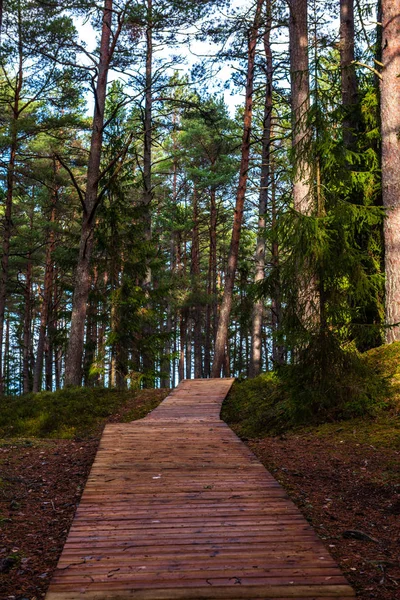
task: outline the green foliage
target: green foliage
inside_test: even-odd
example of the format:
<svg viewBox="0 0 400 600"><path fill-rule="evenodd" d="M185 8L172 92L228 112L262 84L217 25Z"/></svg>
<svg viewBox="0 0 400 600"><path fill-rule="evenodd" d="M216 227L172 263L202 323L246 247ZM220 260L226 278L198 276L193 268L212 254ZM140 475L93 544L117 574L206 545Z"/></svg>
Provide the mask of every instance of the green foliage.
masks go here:
<svg viewBox="0 0 400 600"><path fill-rule="evenodd" d="M0 397L0 437L72 438L97 434L105 419L124 407L133 405L125 420L131 420L142 417L155 407L163 397L160 393L154 392L145 398L146 402L142 403L140 395L132 391L120 391L103 389L79 388L68 388L55 392L42 392L35 395L31 394L18 397Z"/></svg>
<svg viewBox="0 0 400 600"><path fill-rule="evenodd" d="M235 383L223 407L222 416L242 437L255 437L263 435L280 433L301 426L347 421L359 418L371 421L376 419L397 421L400 407L400 342L371 350L363 354L358 353L353 347L343 349L332 334L314 336L306 350L301 352L296 364L284 366L276 372Z"/></svg>
<svg viewBox="0 0 400 600"><path fill-rule="evenodd" d="M252 379L235 382L227 398L223 404L221 416L242 437L256 437L268 432L275 432L281 429L285 416L285 407L279 395L279 377L273 373L267 373Z"/></svg>
<svg viewBox="0 0 400 600"><path fill-rule="evenodd" d="M353 347L342 348L336 336L329 332L321 332L313 337L305 350L301 351L295 364L284 367L280 373L281 386L287 396L287 412L289 423L296 424L317 423L347 419L358 416L373 415L382 408L386 408L389 389L387 382L374 371Z"/></svg>

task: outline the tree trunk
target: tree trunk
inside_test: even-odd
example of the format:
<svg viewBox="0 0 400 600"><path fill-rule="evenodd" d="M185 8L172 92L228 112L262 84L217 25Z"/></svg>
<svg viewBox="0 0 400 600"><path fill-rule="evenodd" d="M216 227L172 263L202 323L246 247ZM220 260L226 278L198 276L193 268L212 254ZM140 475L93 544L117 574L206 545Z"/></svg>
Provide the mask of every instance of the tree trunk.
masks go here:
<svg viewBox="0 0 400 600"><path fill-rule="evenodd" d="M84 200L82 226L78 262L75 275L75 284L69 341L66 360L65 379L66 385L80 386L82 381L82 360L84 344L84 332L88 297L90 285L90 260L92 251L95 226L95 215L98 205L98 189L103 136L104 116L107 82L110 59L110 46L112 15L113 4L112 0L105 0L100 48L100 58L98 66L98 75L95 94L95 105L89 159L88 164L86 192Z"/></svg>
<svg viewBox="0 0 400 600"><path fill-rule="evenodd" d="M197 298L200 293L200 251L199 228L199 215L198 198L196 186L194 184L193 199L193 226L192 235L191 258L191 266L192 286L194 297ZM194 378L202 378L202 337L201 333L202 319L202 306L196 303L193 308L193 335L194 357Z"/></svg>
<svg viewBox="0 0 400 600"><path fill-rule="evenodd" d="M7 167L6 184L6 192L3 222L3 233L0 284L0 395L4 393L3 376L3 347L4 327L5 311L9 270L9 264L10 246L13 226L12 217L16 158L18 142L18 122L20 114L20 99L23 82L23 55L21 21L21 10L19 2L18 4L17 14L19 35L18 44L18 70L16 75L12 110L12 117L10 126L11 132L11 139L9 151L9 158Z"/></svg>
<svg viewBox="0 0 400 600"><path fill-rule="evenodd" d="M258 0L253 24L249 33L248 48L248 59L246 83L246 99L244 113L244 122L241 152L241 161L232 235L225 280L225 288L219 316L211 377L220 377L228 334L228 329L231 310L234 285L237 265L242 223L243 219L244 203L247 186L250 154L254 79L256 48L262 10L263 0Z"/></svg>
<svg viewBox="0 0 400 600"><path fill-rule="evenodd" d="M161 369L162 375L160 383L160 388L169 388L171 384L170 374L171 368L171 363L170 359L171 351L171 340L172 324L171 309L167 304L166 311L167 313L165 326L164 331L166 338L164 346L164 356L161 363Z"/></svg>
<svg viewBox="0 0 400 600"><path fill-rule="evenodd" d="M55 266L54 273L53 296L53 308L54 306L53 322L52 326L54 331L54 340L58 340L58 332L61 327L62 329L62 322L57 317L57 307L59 306L58 287L58 270ZM58 341L54 346L54 366L55 388L57 390L59 390L61 386L62 358L62 347Z"/></svg>
<svg viewBox="0 0 400 600"><path fill-rule="evenodd" d="M48 331L49 321L49 317L51 309L53 286L53 278L54 272L53 255L55 247L55 238L54 225L56 218L56 212L57 196L58 192L56 182L52 195L51 203L52 205L50 216L47 237L45 264L45 270L43 290L43 297L40 323L38 344L37 348L35 369L33 379L33 392L36 393L41 390L43 362L46 338L46 331ZM54 162L54 175L57 175L57 166Z"/></svg>
<svg viewBox="0 0 400 600"><path fill-rule="evenodd" d="M10 316L8 312L5 320L6 326L5 338L4 359L4 367L5 389L5 394L9 396L10 390Z"/></svg>
<svg viewBox="0 0 400 600"><path fill-rule="evenodd" d="M185 351L186 375L186 379L191 379L192 367L192 319L188 317L186 324L186 330Z"/></svg>
<svg viewBox="0 0 400 600"><path fill-rule="evenodd" d="M173 354L172 367L171 384L172 388L175 388L176 384L176 358L175 358L177 354L177 322L178 320L177 313L175 313L173 321L173 329L174 333L173 338Z"/></svg>
<svg viewBox="0 0 400 600"><path fill-rule="evenodd" d="M84 386L95 386L97 376L90 375L90 371L96 359L97 339L97 312L98 308L97 289L98 274L97 269L94 269L93 280L92 278L93 291L94 293L90 299L87 312L86 333L85 347L84 364L84 368L83 372L84 378Z"/></svg>
<svg viewBox="0 0 400 600"><path fill-rule="evenodd" d="M281 289L279 267L279 246L276 233L277 219L276 194L276 188L274 166L274 161L271 159L271 212L272 220L271 224L272 232L272 265L274 273L273 290L271 300L271 317L272 339L272 356L273 366L283 365L285 361L285 351L284 347L278 338L282 317Z"/></svg>
<svg viewBox="0 0 400 600"><path fill-rule="evenodd" d="M212 341L213 337L212 332L216 330L216 322L213 318L215 314L216 305L217 301L216 296L217 280L217 218L216 195L216 191L213 186L210 191L210 217L209 240L209 259L208 272L207 289L208 301L206 309L205 338L204 367L204 373L205 377L209 377L211 373L211 355Z"/></svg>
<svg viewBox="0 0 400 600"><path fill-rule="evenodd" d="M345 148L353 148L356 140L356 134L358 123L356 109L358 102L358 86L354 62L355 58L354 50L355 44L354 13L354 0L340 0L340 42L339 46L340 50L341 82L342 104L345 112L343 122L343 137Z"/></svg>
<svg viewBox="0 0 400 600"><path fill-rule="evenodd" d="M147 0L146 52L145 81L144 133L143 176L143 194L144 228L145 226L144 236L147 243L151 242L152 235L151 210L151 204L153 195L152 186L152 106L153 102L152 95L152 79L153 43L153 4L152 0ZM144 373L154 373L154 359L153 352L146 348L143 353L143 369ZM152 279L151 268L147 265L145 278L143 284L147 296L150 291ZM146 340L152 335L152 327L150 323L144 323L143 333ZM145 378L143 382L143 387L154 387L153 381Z"/></svg>
<svg viewBox="0 0 400 600"><path fill-rule="evenodd" d="M229 379L230 375L230 361L229 346L228 344L225 350L223 362L223 376Z"/></svg>
<svg viewBox="0 0 400 600"><path fill-rule="evenodd" d="M382 0L382 63L383 61L381 89L382 171L382 186L383 202L386 212L384 227L385 253L386 296L386 343L400 341L400 192L400 54L399 50L400 30L400 0Z"/></svg>
<svg viewBox="0 0 400 600"><path fill-rule="evenodd" d="M291 84L292 132L292 144L294 159L293 201L295 210L304 215L311 216L315 211L315 204L313 192L313 171L310 158L312 137L312 131L308 124L308 115L310 107L309 69L308 50L308 27L307 0L290 0L289 4L290 10L289 29ZM299 318L306 330L311 331L315 329L319 322L319 307L318 285L315 275L306 274L300 272L298 276L298 286L297 309Z"/></svg>
<svg viewBox="0 0 400 600"><path fill-rule="evenodd" d="M293 132L292 141L295 163L295 172L293 188L294 208L301 213L307 215L312 214L314 207L312 192L312 171L310 161L308 157L310 151L309 146L311 139L311 131L308 126L307 121L310 103L308 44L308 27L307 0L290 0L289 4L290 10L289 30L290 42L291 97L292 111L292 124Z"/></svg>
<svg viewBox="0 0 400 600"><path fill-rule="evenodd" d="M265 237L266 217L268 201L268 192L270 176L270 156L271 134L272 108L272 82L273 72L272 55L270 41L270 35L272 22L271 15L271 1L267 0L267 14L266 27L264 35L264 45L266 61L266 89L264 109L262 145L262 159L260 183L259 206L258 236L255 257L255 284L261 282L264 278L265 258L266 244ZM264 305L263 300L259 299L254 303L252 318L251 347L251 352L249 370L249 377L255 377L260 374L262 362L262 335L263 323Z"/></svg>
<svg viewBox="0 0 400 600"><path fill-rule="evenodd" d="M180 331L180 348L178 370L178 374L179 382L183 380L185 376L185 356L186 334L186 317L181 310L179 333Z"/></svg>
<svg viewBox="0 0 400 600"><path fill-rule="evenodd" d="M31 341L31 323L32 319L31 315L32 309L32 267L31 254L29 251L26 269L26 277L24 289L24 312L23 335L23 365L22 369L23 383L23 393L25 394L31 391L30 355Z"/></svg>

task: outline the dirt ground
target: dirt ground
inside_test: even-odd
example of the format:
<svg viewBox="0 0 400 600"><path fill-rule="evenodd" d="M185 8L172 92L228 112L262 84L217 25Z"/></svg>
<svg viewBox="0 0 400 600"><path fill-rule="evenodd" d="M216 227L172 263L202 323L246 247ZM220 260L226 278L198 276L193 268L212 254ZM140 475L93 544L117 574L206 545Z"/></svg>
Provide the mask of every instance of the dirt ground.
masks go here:
<svg viewBox="0 0 400 600"><path fill-rule="evenodd" d="M285 439L271 438L248 442L251 448L283 485L317 531L362 599L395 600L400 597L400 482L398 477L400 462L399 452L354 443L317 439L311 436L291 436ZM38 600L43 598L65 540L96 451L98 439L78 440L11 441L0 444L0 528L0 600Z"/></svg>
<svg viewBox="0 0 400 600"><path fill-rule="evenodd" d="M272 437L247 443L263 463L284 486L291 497L315 529L341 568L361 599L392 600L400 599L400 452L341 440L317 439L313 436L289 436L286 440Z"/></svg>

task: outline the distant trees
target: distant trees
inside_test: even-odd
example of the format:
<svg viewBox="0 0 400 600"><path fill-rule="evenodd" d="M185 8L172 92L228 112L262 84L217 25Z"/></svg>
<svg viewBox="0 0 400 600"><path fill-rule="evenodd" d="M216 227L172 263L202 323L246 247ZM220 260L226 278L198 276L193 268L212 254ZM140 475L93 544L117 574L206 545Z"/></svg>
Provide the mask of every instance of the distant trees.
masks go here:
<svg viewBox="0 0 400 600"><path fill-rule="evenodd" d="M247 73L246 79L245 102L243 121L243 133L241 151L241 159L232 233L231 243L229 252L225 277L224 292L218 320L218 325L215 342L214 355L211 377L220 377L221 370L227 346L229 322L231 311L236 272L239 254L239 248L249 168L252 124L254 80L256 50L262 15L263 0L257 0L253 22L248 34Z"/></svg>
<svg viewBox="0 0 400 600"><path fill-rule="evenodd" d="M83 215L81 235L78 260L75 275L71 323L66 361L65 380L66 385L80 385L82 380L82 365L85 325L90 284L90 277L91 260L96 222L96 215L104 190L99 193L99 185L101 177L100 168L102 149L104 125L104 116L108 75L112 59L120 37L126 14L126 8L115 16L112 0L105 0L102 16L102 22L98 64L96 66L96 83L93 83L94 101L94 113L86 179L86 189L82 190L80 186L75 185L82 205ZM120 154L115 157L113 161L123 160L126 151L125 147ZM114 30L114 24L119 17Z"/></svg>
<svg viewBox="0 0 400 600"><path fill-rule="evenodd" d="M63 385L168 386L185 377L252 376L298 358L318 336L365 349L381 343L386 320L386 341L398 340L399 304L397 253L398 121L394 107L398 94L398 6L382 1L383 27L376 32L365 21L375 19L371 0L337 0L328 11L323 1L250 0L239 7L221 10L225 3L157 0L92 3L53 4L15 0L4 3L0 50L0 202L2 246L0 281L0 385L7 394L59 388ZM231 90L245 93L243 105L231 110L212 84L216 67L231 64ZM189 73L185 48L193 42L210 41L222 50L216 58L196 62ZM76 17L90 18L99 44L85 44L75 29ZM386 310L384 306L384 260L386 264Z"/></svg>

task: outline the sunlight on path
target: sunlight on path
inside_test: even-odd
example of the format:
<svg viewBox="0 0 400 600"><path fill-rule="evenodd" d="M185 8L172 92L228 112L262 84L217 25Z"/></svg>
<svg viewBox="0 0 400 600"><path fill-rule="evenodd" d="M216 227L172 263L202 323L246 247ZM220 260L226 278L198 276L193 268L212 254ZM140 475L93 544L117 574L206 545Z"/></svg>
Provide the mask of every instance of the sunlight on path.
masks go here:
<svg viewBox="0 0 400 600"><path fill-rule="evenodd" d="M355 595L320 540L281 487L251 452L219 417L221 404L233 383L232 379L183 381L147 418L128 424L114 424L106 426L89 478L51 585L45 600L101 600L224 599L228 600L273 598L321 600L327 598L345 599Z"/></svg>

